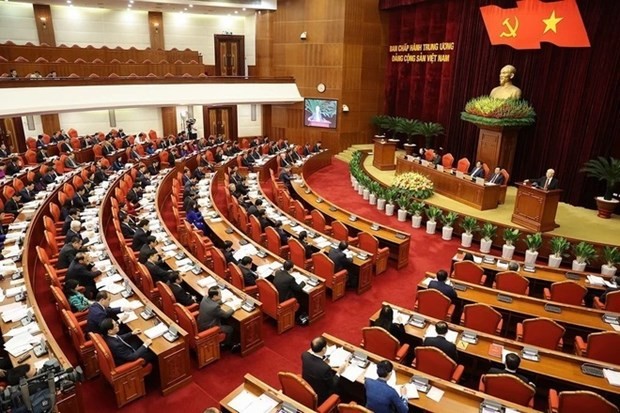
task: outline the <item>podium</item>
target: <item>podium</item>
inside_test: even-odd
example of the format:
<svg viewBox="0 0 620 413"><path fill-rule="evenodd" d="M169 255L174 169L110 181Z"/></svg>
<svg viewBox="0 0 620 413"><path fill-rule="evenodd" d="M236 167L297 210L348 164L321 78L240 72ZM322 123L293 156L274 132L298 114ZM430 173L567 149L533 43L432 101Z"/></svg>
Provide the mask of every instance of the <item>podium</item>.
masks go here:
<svg viewBox="0 0 620 413"><path fill-rule="evenodd" d="M395 163L395 154L397 141L391 141L386 139L374 138L374 149L373 166L381 170L393 170L396 168Z"/></svg>
<svg viewBox="0 0 620 413"><path fill-rule="evenodd" d="M512 217L513 222L533 231L540 232L550 231L560 226L554 222L560 195L564 191L560 189L552 190L545 190L521 183L517 183L518 191L516 196L515 205Z"/></svg>
<svg viewBox="0 0 620 413"><path fill-rule="evenodd" d="M517 136L519 128L513 127L493 127L477 124L476 125L480 128L476 156L476 160L483 160L489 167L492 172L496 167L501 165L505 169L509 171L513 171L514 158L516 150Z"/></svg>

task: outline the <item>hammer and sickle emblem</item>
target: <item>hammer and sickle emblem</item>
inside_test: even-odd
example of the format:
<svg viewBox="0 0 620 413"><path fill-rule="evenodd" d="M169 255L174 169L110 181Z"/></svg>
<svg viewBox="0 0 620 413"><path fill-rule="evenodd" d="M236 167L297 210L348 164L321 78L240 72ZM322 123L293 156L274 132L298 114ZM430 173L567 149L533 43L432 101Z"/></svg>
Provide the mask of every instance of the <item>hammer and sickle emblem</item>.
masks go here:
<svg viewBox="0 0 620 413"><path fill-rule="evenodd" d="M510 20L511 19L507 18L502 22L502 25L507 27L508 31L509 32L502 32L499 37L516 37L517 35L517 31L519 27L519 21L517 17L516 16L514 17L515 25L513 26L511 25Z"/></svg>

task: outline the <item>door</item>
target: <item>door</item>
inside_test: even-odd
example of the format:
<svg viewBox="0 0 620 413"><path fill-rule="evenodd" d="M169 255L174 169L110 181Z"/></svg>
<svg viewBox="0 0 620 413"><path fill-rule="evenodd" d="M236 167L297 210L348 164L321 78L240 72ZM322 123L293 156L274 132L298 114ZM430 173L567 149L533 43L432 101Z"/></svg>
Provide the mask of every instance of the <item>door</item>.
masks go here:
<svg viewBox="0 0 620 413"><path fill-rule="evenodd" d="M203 117L206 134L215 136L222 135L227 139L233 140L237 139L237 109L236 105L231 105L232 106L203 107Z"/></svg>
<svg viewBox="0 0 620 413"><path fill-rule="evenodd" d="M214 35L215 47L215 72L216 76L245 76L245 63L244 40L244 35Z"/></svg>

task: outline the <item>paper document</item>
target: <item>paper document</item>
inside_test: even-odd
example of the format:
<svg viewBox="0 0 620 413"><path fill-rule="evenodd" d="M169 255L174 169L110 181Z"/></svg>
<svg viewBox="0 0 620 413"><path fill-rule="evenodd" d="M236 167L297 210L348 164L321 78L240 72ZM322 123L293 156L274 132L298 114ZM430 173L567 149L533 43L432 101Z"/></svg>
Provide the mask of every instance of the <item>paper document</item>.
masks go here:
<svg viewBox="0 0 620 413"><path fill-rule="evenodd" d="M15 327L10 330L3 335L6 337L14 337L26 333L33 335L40 333L40 328L37 322L32 322L25 326Z"/></svg>
<svg viewBox="0 0 620 413"><path fill-rule="evenodd" d="M588 274L587 277L588 283L590 283L592 285L596 285L601 286L605 285L605 281L603 278L603 277L590 274Z"/></svg>
<svg viewBox="0 0 620 413"><path fill-rule="evenodd" d="M603 369L603 373L605 377L608 381L610 385L615 386L620 386L620 372L611 370L609 369Z"/></svg>
<svg viewBox="0 0 620 413"><path fill-rule="evenodd" d="M358 366L359 365L353 364L349 364L342 373L341 376L347 379L352 382L355 382L365 371L365 369Z"/></svg>
<svg viewBox="0 0 620 413"><path fill-rule="evenodd" d="M228 404L230 407L239 412L244 411L249 405L255 401L258 397L246 390L242 390L239 394L232 399Z"/></svg>
<svg viewBox="0 0 620 413"><path fill-rule="evenodd" d="M441 390L433 386L432 386L427 395L428 398L436 402L440 402L445 392Z"/></svg>
<svg viewBox="0 0 620 413"><path fill-rule="evenodd" d="M436 326L432 324L426 329L425 333L424 338L433 337L437 337L437 333L435 327ZM446 340L451 342L452 343L456 343L456 340L458 336L458 332L453 330L448 330L447 334L445 336Z"/></svg>
<svg viewBox="0 0 620 413"><path fill-rule="evenodd" d="M152 340L163 335L167 330L168 332L168 326L164 323L160 323L144 331L145 335Z"/></svg>
<svg viewBox="0 0 620 413"><path fill-rule="evenodd" d="M125 287L122 285L114 283L109 283L99 288L99 290L106 291L112 294L117 294L125 290Z"/></svg>
<svg viewBox="0 0 620 413"><path fill-rule="evenodd" d="M244 409L239 413L267 413L272 411L280 402L272 398L266 394L263 394L257 398Z"/></svg>
<svg viewBox="0 0 620 413"><path fill-rule="evenodd" d="M421 283L423 286L428 287L428 286L433 279L434 278L427 277L425 278L421 281Z"/></svg>
<svg viewBox="0 0 620 413"><path fill-rule="evenodd" d="M406 389L407 398L410 399L419 399L419 395L416 386L412 383L408 383L404 385Z"/></svg>
<svg viewBox="0 0 620 413"><path fill-rule="evenodd" d="M348 351L341 347L337 347L329 356L328 362L331 367L341 367L350 357L352 353Z"/></svg>
<svg viewBox="0 0 620 413"><path fill-rule="evenodd" d="M119 314L118 316L119 320L123 320L121 322L126 324L138 319L138 317L134 311L127 311L129 312L124 312Z"/></svg>
<svg viewBox="0 0 620 413"><path fill-rule="evenodd" d="M204 288L209 288L213 286L217 285L217 282L212 276L208 276L199 280L198 281L198 285L199 285Z"/></svg>
<svg viewBox="0 0 620 413"><path fill-rule="evenodd" d="M405 324L409 321L410 315L402 312L396 309L393 309L393 318L392 322L398 324Z"/></svg>

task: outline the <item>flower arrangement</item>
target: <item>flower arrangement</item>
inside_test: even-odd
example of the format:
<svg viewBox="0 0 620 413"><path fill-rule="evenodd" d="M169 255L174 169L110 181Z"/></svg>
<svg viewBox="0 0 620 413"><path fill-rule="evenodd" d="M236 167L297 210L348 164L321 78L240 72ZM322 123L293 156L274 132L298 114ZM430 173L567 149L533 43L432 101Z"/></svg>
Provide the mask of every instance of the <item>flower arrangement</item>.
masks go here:
<svg viewBox="0 0 620 413"><path fill-rule="evenodd" d="M527 101L520 99L499 99L488 96L482 96L480 97L471 99L465 106L465 111L461 113L461 119L477 124L488 126L513 127L529 126L534 123L536 114L533 108Z"/></svg>
<svg viewBox="0 0 620 413"><path fill-rule="evenodd" d="M393 182L393 186L408 192L411 197L418 199L427 199L433 195L434 189L432 181L422 174L412 172L408 172L397 176Z"/></svg>

